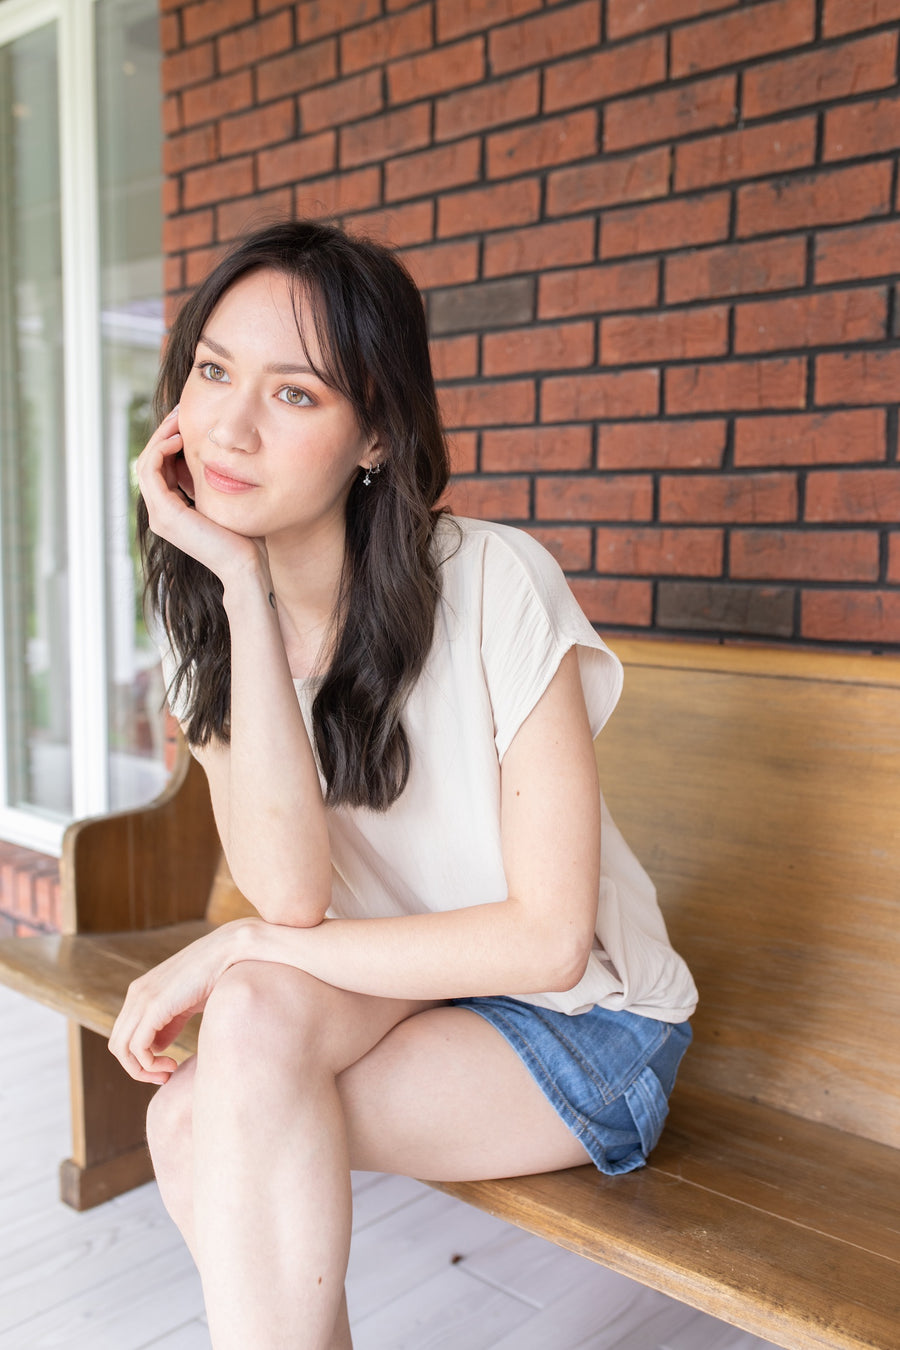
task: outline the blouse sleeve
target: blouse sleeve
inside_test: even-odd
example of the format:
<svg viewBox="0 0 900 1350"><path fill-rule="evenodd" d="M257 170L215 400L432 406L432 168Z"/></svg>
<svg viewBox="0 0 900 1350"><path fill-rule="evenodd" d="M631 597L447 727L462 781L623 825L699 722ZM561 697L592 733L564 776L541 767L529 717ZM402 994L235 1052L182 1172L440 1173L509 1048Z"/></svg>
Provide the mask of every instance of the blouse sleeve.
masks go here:
<svg viewBox="0 0 900 1350"><path fill-rule="evenodd" d="M535 539L520 530L494 526L485 534L483 551L482 660L493 709L496 747L500 759L549 684L567 650L577 647L582 684L593 736L597 735L613 710L621 692L623 675L620 661L597 634L578 605L557 562Z"/></svg>

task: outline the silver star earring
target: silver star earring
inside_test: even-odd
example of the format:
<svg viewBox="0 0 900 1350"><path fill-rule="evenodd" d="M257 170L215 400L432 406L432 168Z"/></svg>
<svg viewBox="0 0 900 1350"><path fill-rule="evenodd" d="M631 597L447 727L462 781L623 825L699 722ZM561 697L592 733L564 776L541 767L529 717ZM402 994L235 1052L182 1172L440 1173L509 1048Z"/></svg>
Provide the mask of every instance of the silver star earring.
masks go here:
<svg viewBox="0 0 900 1350"><path fill-rule="evenodd" d="M367 487L371 486L373 477L378 475L381 471L381 463L373 463L368 466L363 480L363 485Z"/></svg>

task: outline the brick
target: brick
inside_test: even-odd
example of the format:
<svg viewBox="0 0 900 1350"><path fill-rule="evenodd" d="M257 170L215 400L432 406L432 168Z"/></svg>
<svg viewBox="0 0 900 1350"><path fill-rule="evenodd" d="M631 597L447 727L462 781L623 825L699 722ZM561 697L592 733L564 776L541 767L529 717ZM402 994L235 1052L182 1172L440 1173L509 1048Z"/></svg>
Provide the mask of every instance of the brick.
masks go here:
<svg viewBox="0 0 900 1350"><path fill-rule="evenodd" d="M615 419L655 416L659 409L659 371L647 368L622 372L612 371L593 374L549 377L543 381L541 420L545 422L566 422L598 418Z"/></svg>
<svg viewBox="0 0 900 1350"><path fill-rule="evenodd" d="M540 519L601 521L650 520L653 512L653 479L648 475L627 474L619 476L593 473L589 475L539 478L536 487L536 517Z"/></svg>
<svg viewBox="0 0 900 1350"><path fill-rule="evenodd" d="M889 544L889 558L887 574L887 580L894 584L900 584L900 534L894 534L890 535Z"/></svg>
<svg viewBox="0 0 900 1350"><path fill-rule="evenodd" d="M798 238L745 244L731 244L669 257L665 261L665 303L672 304L694 300L799 288L805 284L806 264L806 241Z"/></svg>
<svg viewBox="0 0 900 1350"><path fill-rule="evenodd" d="M430 113L427 104L418 104L342 128L340 135L340 162L342 167L351 167L359 164L381 160L428 145L430 141Z"/></svg>
<svg viewBox="0 0 900 1350"><path fill-rule="evenodd" d="M894 525L900 517L900 469L892 467L877 468L822 469L809 473L807 480L805 511L805 519L814 522L840 522L855 523L882 522Z"/></svg>
<svg viewBox="0 0 900 1350"><path fill-rule="evenodd" d="M775 129L769 124L730 131L681 144L675 147L675 189L680 192L696 190L728 182L744 181L751 178L809 167L814 163L816 151L816 117L811 116L781 121Z"/></svg>
<svg viewBox="0 0 900 1350"><path fill-rule="evenodd" d="M377 17L381 12L380 0L307 0L297 6L298 41L304 43L359 25Z"/></svg>
<svg viewBox="0 0 900 1350"><path fill-rule="evenodd" d="M286 99L221 121L219 127L222 157L226 157L269 146L291 139L296 133L296 107L294 99Z"/></svg>
<svg viewBox="0 0 900 1350"><path fill-rule="evenodd" d="M876 461L886 459L886 413L884 409L868 408L858 410L735 419L734 459L736 467L830 464Z"/></svg>
<svg viewBox="0 0 900 1350"><path fill-rule="evenodd" d="M479 475L473 478L455 478L450 484L449 501L455 514L478 519L503 520L526 520L530 513L530 484L527 477L512 477L490 478Z"/></svg>
<svg viewBox="0 0 900 1350"><path fill-rule="evenodd" d="M516 374L520 372L578 368L594 364L594 325L590 322L576 322L567 324L549 325L533 328L521 328L486 335L483 340L482 370L484 374L490 376Z"/></svg>
<svg viewBox="0 0 900 1350"><path fill-rule="evenodd" d="M183 44L180 26L180 16L176 14L161 14L159 24L160 49L165 54L178 50Z"/></svg>
<svg viewBox="0 0 900 1350"><path fill-rule="evenodd" d="M737 579L762 580L877 581L879 572L879 538L876 531L791 531L764 529L732 530L730 544L730 574Z"/></svg>
<svg viewBox="0 0 900 1350"><path fill-rule="evenodd" d="M604 113L604 150L609 151L627 149L650 142L676 139L709 128L727 126L735 122L737 89L735 74L728 74L618 100L607 104Z"/></svg>
<svg viewBox="0 0 900 1350"><path fill-rule="evenodd" d="M789 638L793 635L794 617L794 591L788 588L687 581L663 581L658 584L657 609L657 627L680 631L716 632L761 637Z"/></svg>
<svg viewBox="0 0 900 1350"><path fill-rule="evenodd" d="M669 575L719 576L722 570L724 532L717 529L687 528L683 529L652 527L602 528L595 531L596 568L597 572L640 576Z"/></svg>
<svg viewBox="0 0 900 1350"><path fill-rule="evenodd" d="M824 158L830 161L876 154L895 154L900 136L900 97L884 97L863 103L856 103L830 110L825 115ZM896 42L895 34L888 35Z"/></svg>
<svg viewBox="0 0 900 1350"><path fill-rule="evenodd" d="M263 102L298 93L314 86L327 84L337 76L337 48L334 40L328 39L321 42L297 47L286 54L259 63L255 69L257 100Z"/></svg>
<svg viewBox="0 0 900 1350"><path fill-rule="evenodd" d="M442 43L473 32L495 26L541 8L541 0L436 0L437 42Z"/></svg>
<svg viewBox="0 0 900 1350"><path fill-rule="evenodd" d="M487 472L506 471L530 472L589 469L591 465L592 451L591 427L584 425L540 427L484 431L482 438L482 469Z"/></svg>
<svg viewBox="0 0 900 1350"><path fill-rule="evenodd" d="M617 39L639 32L714 12L736 7L740 0L608 0L607 19L607 34L610 39Z"/></svg>
<svg viewBox="0 0 900 1350"><path fill-rule="evenodd" d="M478 273L478 250L476 241L468 240L433 244L404 252L401 258L421 290L450 286L474 281Z"/></svg>
<svg viewBox="0 0 900 1350"><path fill-rule="evenodd" d="M378 169L369 167L359 169L305 183L297 188L295 205L297 216L326 216L361 210L375 205L380 199L380 175Z"/></svg>
<svg viewBox="0 0 900 1350"><path fill-rule="evenodd" d="M861 279L880 276L892 276L900 270L900 221L893 220L826 232L816 237L814 271L816 284L826 284L837 281Z"/></svg>
<svg viewBox="0 0 900 1350"><path fill-rule="evenodd" d="M597 464L601 470L620 469L680 469L719 468L723 462L726 440L726 422L721 419L705 419L698 421L668 421L632 423L603 423L598 429L598 445Z"/></svg>
<svg viewBox="0 0 900 1350"><path fill-rule="evenodd" d="M249 22L254 18L254 0L201 0L201 3L190 5L182 10L182 20L185 44L193 44L213 35Z"/></svg>
<svg viewBox="0 0 900 1350"><path fill-rule="evenodd" d="M429 302L429 315L430 331L436 334L487 329L532 322L534 309L534 281L531 276L462 286L432 293Z"/></svg>
<svg viewBox="0 0 900 1350"><path fill-rule="evenodd" d="M815 38L815 0L770 0L729 13L717 15L672 31L670 75L673 79L733 63L737 54L742 62L774 52L813 42Z"/></svg>
<svg viewBox="0 0 900 1350"><path fill-rule="evenodd" d="M865 351L821 355L816 358L815 383L817 405L895 403L900 373L900 350Z"/></svg>
<svg viewBox="0 0 900 1350"><path fill-rule="evenodd" d="M349 74L368 67L379 66L430 47L432 40L430 3L413 7L405 12L378 19L364 26L343 31L340 36L342 73Z"/></svg>
<svg viewBox="0 0 900 1350"><path fill-rule="evenodd" d="M486 138L487 171L489 178L505 178L595 155L598 148L598 124L596 111L592 109L554 118L546 117L537 122L507 131L496 132Z"/></svg>
<svg viewBox="0 0 900 1350"><path fill-rule="evenodd" d="M566 572L577 572L589 570L591 566L592 550L592 531L586 526L541 527L533 526L527 530L555 559Z"/></svg>
<svg viewBox="0 0 900 1350"><path fill-rule="evenodd" d="M886 161L807 174L744 186L737 192L737 234L741 236L803 228L811 226L861 220L874 215L884 215L890 210L892 165Z"/></svg>
<svg viewBox="0 0 900 1350"><path fill-rule="evenodd" d="M335 80L326 85L299 95L301 127L306 134L314 131L338 127L344 123L357 121L382 110L384 104L381 71L373 70L341 80Z"/></svg>
<svg viewBox="0 0 900 1350"><path fill-rule="evenodd" d="M162 128L165 135L170 136L182 130L183 126L181 95L177 93L165 97L161 103Z"/></svg>
<svg viewBox="0 0 900 1350"><path fill-rule="evenodd" d="M797 492L796 475L788 472L733 473L664 475L660 480L659 519L665 522L688 522L717 523L794 521L797 517Z"/></svg>
<svg viewBox="0 0 900 1350"><path fill-rule="evenodd" d="M478 433L458 431L447 438L450 457L452 475L475 473L477 468L477 453Z"/></svg>
<svg viewBox="0 0 900 1350"><path fill-rule="evenodd" d="M189 47L164 57L161 63L161 86L163 94L169 94L178 90L184 89L210 79L214 73L214 48L211 41L197 46Z"/></svg>
<svg viewBox="0 0 900 1350"><path fill-rule="evenodd" d="M662 196L668 189L669 167L669 152L664 146L631 156L619 157L601 157L591 163L554 171L549 175L547 191L547 214L554 216L574 214L578 212Z"/></svg>
<svg viewBox="0 0 900 1350"><path fill-rule="evenodd" d="M215 119L251 106L253 102L252 78L249 69L184 90L181 97L184 125L188 126Z"/></svg>
<svg viewBox="0 0 900 1350"><path fill-rule="evenodd" d="M825 0L823 27L823 35L828 38L840 35L855 30L872 27L900 18L900 0Z"/></svg>
<svg viewBox="0 0 900 1350"><path fill-rule="evenodd" d="M474 335L463 335L449 338L433 338L430 343L430 350L432 365L436 379L441 381L474 377L478 372L478 338Z"/></svg>
<svg viewBox="0 0 900 1350"><path fill-rule="evenodd" d="M573 578L571 588L580 607L591 622L609 627L648 627L652 620L652 585L646 581L597 578Z"/></svg>
<svg viewBox="0 0 900 1350"><path fill-rule="evenodd" d="M251 198L241 198L236 201L219 203L216 207L216 239L220 242L228 241L278 219L288 219L292 215L293 195L291 187L282 187L267 193L254 193Z"/></svg>
<svg viewBox="0 0 900 1350"><path fill-rule="evenodd" d="M857 642L880 646L900 643L900 592L874 590L864 591L844 590L815 590L801 592L801 636L807 639L840 643Z"/></svg>
<svg viewBox="0 0 900 1350"><path fill-rule="evenodd" d="M725 240L729 231L730 199L728 193L715 193L687 198L679 198L611 212L601 223L600 256L605 259Z"/></svg>
<svg viewBox="0 0 900 1350"><path fill-rule="evenodd" d="M219 246L195 250L187 253L184 259L184 274L186 286L193 288L199 285L210 273L220 260L223 252Z"/></svg>
<svg viewBox="0 0 900 1350"><path fill-rule="evenodd" d="M659 268L653 260L640 260L590 267L582 267L539 275L538 314L540 318L562 317L656 306L659 293ZM487 259L489 241L484 246Z"/></svg>
<svg viewBox="0 0 900 1350"><path fill-rule="evenodd" d="M768 410L804 407L806 397L806 359L799 357L791 357L715 363L673 367L666 372L666 412L675 414L717 411Z"/></svg>
<svg viewBox="0 0 900 1350"><path fill-rule="evenodd" d="M726 354L728 347L728 309L723 306L693 308L641 315L622 315L602 319L600 325L600 361L602 365L684 360Z"/></svg>
<svg viewBox="0 0 900 1350"><path fill-rule="evenodd" d="M396 247L405 247L429 241L433 236L434 207L430 200L396 205L392 207L348 216L344 223L357 234L386 242Z"/></svg>
<svg viewBox="0 0 900 1350"><path fill-rule="evenodd" d="M800 347L823 346L880 340L887 336L887 288L806 293L800 296L745 303L736 307L734 352L762 352Z"/></svg>
<svg viewBox="0 0 900 1350"><path fill-rule="evenodd" d="M491 72L496 75L547 62L564 55L598 45L600 40L600 0L583 0L566 9L530 18L493 30L489 35L489 59Z"/></svg>
<svg viewBox="0 0 900 1350"><path fill-rule="evenodd" d="M336 134L329 131L306 137L261 152L257 157L259 187L264 189L286 183L301 181L324 173L336 167Z"/></svg>
<svg viewBox="0 0 900 1350"><path fill-rule="evenodd" d="M254 65L264 58L275 55L290 48L293 42L293 29L290 10L282 10L269 17L231 32L224 33L217 40L216 45L219 71L223 74L244 66Z"/></svg>
<svg viewBox="0 0 900 1350"><path fill-rule="evenodd" d="M481 166L481 147L479 138L471 138L388 161L385 172L385 200L391 201L428 195L447 188L463 186L478 180Z"/></svg>
<svg viewBox="0 0 900 1350"><path fill-rule="evenodd" d="M527 271L538 271L562 265L589 261L594 255L594 223L589 219L577 219L511 231L487 237L484 244L483 273L485 277L498 276Z"/></svg>
<svg viewBox="0 0 900 1350"><path fill-rule="evenodd" d="M164 292L178 291L185 285L183 259L181 255L177 255L164 258L163 274Z"/></svg>
<svg viewBox="0 0 900 1350"><path fill-rule="evenodd" d="M892 85L895 79L897 47L897 34L885 32L842 44L822 48L750 68L744 73L742 115L748 118L762 117L810 104L818 105ZM854 113L859 110L855 107L838 111L843 114ZM827 153L828 136L826 119L826 158L834 157Z"/></svg>
<svg viewBox="0 0 900 1350"><path fill-rule="evenodd" d="M480 233L487 230L534 223L539 218L540 202L540 188L536 179L518 181L483 187L440 198L438 202L438 236L443 237L466 233Z"/></svg>
<svg viewBox="0 0 900 1350"><path fill-rule="evenodd" d="M553 112L586 103L595 103L601 90L603 99L609 99L664 80L666 76L666 44L664 35L660 34L609 50L603 49L549 65L544 72L544 112Z"/></svg>
<svg viewBox="0 0 900 1350"><path fill-rule="evenodd" d="M205 209L168 218L163 223L163 252L168 255L209 244L214 240L214 218L212 209Z"/></svg>
<svg viewBox="0 0 900 1350"><path fill-rule="evenodd" d="M446 386L440 390L440 401L445 425L450 429L489 426L518 425L533 422L535 412L535 393L533 380L520 380L490 383L483 381L477 383Z"/></svg>
<svg viewBox="0 0 900 1350"><path fill-rule="evenodd" d="M209 163L216 158L217 148L216 126L211 125L166 138L163 143L163 169L166 174L174 175L196 165Z"/></svg>
<svg viewBox="0 0 900 1350"><path fill-rule="evenodd" d="M540 105L540 78L538 72L530 71L525 73L451 94L437 100L435 104L435 140L439 142L508 123L521 121L537 115Z"/></svg>
<svg viewBox="0 0 900 1350"><path fill-rule="evenodd" d="M482 38L472 38L452 45L392 63L387 70L390 103L400 103L445 93L469 85L477 84L486 77L484 42Z"/></svg>

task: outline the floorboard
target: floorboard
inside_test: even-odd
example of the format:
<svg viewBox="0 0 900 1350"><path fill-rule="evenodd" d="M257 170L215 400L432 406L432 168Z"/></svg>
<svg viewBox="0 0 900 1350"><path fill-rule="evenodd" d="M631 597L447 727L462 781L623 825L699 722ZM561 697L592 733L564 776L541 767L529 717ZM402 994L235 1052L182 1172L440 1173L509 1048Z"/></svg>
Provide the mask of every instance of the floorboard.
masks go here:
<svg viewBox="0 0 900 1350"><path fill-rule="evenodd" d="M771 1345L406 1178L360 1173L354 1175L354 1238L347 1285L356 1350L775 1350ZM56 1177L58 1162L69 1153L64 1019L7 990L0 989L0 1350L210 1350L199 1280L186 1249L164 1211L155 1185L146 1186L79 1216L58 1201Z"/></svg>

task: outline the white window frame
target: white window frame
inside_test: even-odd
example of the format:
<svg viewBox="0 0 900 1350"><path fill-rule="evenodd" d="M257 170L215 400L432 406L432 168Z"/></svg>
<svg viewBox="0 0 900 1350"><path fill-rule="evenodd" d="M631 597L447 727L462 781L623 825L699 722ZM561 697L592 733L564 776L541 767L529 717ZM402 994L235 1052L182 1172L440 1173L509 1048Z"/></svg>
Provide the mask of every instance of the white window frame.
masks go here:
<svg viewBox="0 0 900 1350"><path fill-rule="evenodd" d="M2 0L0 7L0 46L52 22L57 24L63 301L67 523L68 530L72 802L74 819L109 810L109 741L105 551L105 491L102 432L97 143L93 0ZM68 820L9 805L5 732L0 738L0 838L58 855ZM0 727L6 728L5 681L0 680ZM3 628L0 624L0 660L4 660Z"/></svg>

